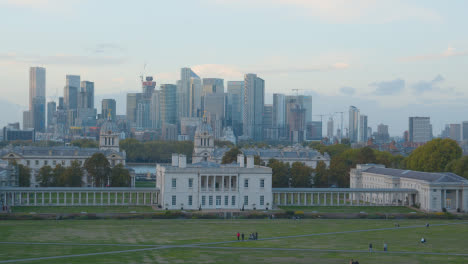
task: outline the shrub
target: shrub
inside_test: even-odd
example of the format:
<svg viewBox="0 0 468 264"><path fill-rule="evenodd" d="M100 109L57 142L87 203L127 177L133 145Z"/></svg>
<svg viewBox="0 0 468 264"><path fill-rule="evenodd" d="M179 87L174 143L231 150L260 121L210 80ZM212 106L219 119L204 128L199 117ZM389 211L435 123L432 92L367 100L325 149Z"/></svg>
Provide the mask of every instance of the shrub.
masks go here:
<svg viewBox="0 0 468 264"><path fill-rule="evenodd" d="M303 216L304 215L304 211L296 211L295 210L294 215L299 216Z"/></svg>

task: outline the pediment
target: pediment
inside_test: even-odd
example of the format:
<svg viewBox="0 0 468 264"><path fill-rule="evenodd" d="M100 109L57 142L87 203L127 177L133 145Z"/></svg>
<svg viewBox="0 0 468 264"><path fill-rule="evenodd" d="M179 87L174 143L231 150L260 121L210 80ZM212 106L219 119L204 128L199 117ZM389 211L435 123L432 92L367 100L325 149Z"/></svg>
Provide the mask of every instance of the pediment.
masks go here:
<svg viewBox="0 0 468 264"><path fill-rule="evenodd" d="M2 156L2 159L23 159L23 156L22 156L18 154L13 152L10 152Z"/></svg>

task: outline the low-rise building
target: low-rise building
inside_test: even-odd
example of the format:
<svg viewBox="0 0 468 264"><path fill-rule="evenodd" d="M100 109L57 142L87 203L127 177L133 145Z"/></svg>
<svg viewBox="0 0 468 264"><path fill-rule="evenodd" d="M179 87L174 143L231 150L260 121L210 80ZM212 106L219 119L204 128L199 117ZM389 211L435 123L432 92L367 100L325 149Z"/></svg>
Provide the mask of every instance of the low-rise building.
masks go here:
<svg viewBox="0 0 468 264"><path fill-rule="evenodd" d="M411 196L399 197L395 196L383 198L393 200L397 199L407 201L405 204L415 205L426 211L443 211L444 208L450 211L456 211L458 210L468 212L468 180L455 174L447 172L442 172L434 173L395 169L387 168L383 165L373 164L358 164L355 169L351 169L350 176L350 188L390 188L394 189L399 188L415 189L418 193Z"/></svg>
<svg viewBox="0 0 468 264"><path fill-rule="evenodd" d="M227 164L222 164L206 161L202 161L197 163L187 164L185 155L172 154L172 164L158 164L156 168L156 186L160 190L158 199L163 207L169 209L237 209L269 209L272 205L272 172L271 168L254 165L254 156L247 156L247 164L244 164L244 156L239 154L237 163Z"/></svg>

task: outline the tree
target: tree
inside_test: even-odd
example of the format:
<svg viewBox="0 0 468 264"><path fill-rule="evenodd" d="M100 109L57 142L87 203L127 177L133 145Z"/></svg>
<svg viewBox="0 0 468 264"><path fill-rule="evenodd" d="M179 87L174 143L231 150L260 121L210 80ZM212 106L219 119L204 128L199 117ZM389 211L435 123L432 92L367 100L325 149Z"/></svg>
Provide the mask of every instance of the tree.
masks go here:
<svg viewBox="0 0 468 264"><path fill-rule="evenodd" d="M19 186L22 187L30 187L31 169L21 164L18 165L19 181Z"/></svg>
<svg viewBox="0 0 468 264"><path fill-rule="evenodd" d="M56 186L57 183L56 180L53 169L49 166L48 165L40 168L38 175L38 179L37 179L40 184L41 187L51 187Z"/></svg>
<svg viewBox="0 0 468 264"><path fill-rule="evenodd" d="M59 164L57 164L52 173L53 173L53 177L55 182L55 186L59 187L63 187L66 186L67 182L67 178L66 180L64 173L65 173L65 168Z"/></svg>
<svg viewBox="0 0 468 264"><path fill-rule="evenodd" d="M63 174L62 175L65 180L65 187L81 187L82 185L83 170L78 162L79 161L73 161L70 167L66 168Z"/></svg>
<svg viewBox="0 0 468 264"><path fill-rule="evenodd" d="M290 169L291 173L292 183L291 181L292 186L296 188L299 187L310 187L311 185L311 178L313 170L313 169L305 165L301 162L295 162L292 164L291 171Z"/></svg>
<svg viewBox="0 0 468 264"><path fill-rule="evenodd" d="M356 164L360 164L375 163L376 161L376 156L373 150L369 147L365 147L358 150L360 151L357 154L357 156L355 162Z"/></svg>
<svg viewBox="0 0 468 264"><path fill-rule="evenodd" d="M324 161L319 161L315 169L314 185L317 187L329 187L329 182L328 175L329 173L327 169L326 165Z"/></svg>
<svg viewBox="0 0 468 264"><path fill-rule="evenodd" d="M268 163L268 168L269 166L272 170L272 187L278 188L279 187L288 187L289 177L290 179L289 168L289 163L284 163L275 159L270 159Z"/></svg>
<svg viewBox="0 0 468 264"><path fill-rule="evenodd" d="M233 147L235 148L232 148L224 154L223 158L222 159L222 164L229 164L235 162L237 162L237 155L242 153L238 147Z"/></svg>
<svg viewBox="0 0 468 264"><path fill-rule="evenodd" d="M98 148L99 146L97 141L90 139L77 139L79 140L74 140L70 142L71 145L80 147L81 148Z"/></svg>
<svg viewBox="0 0 468 264"><path fill-rule="evenodd" d="M407 159L406 164L407 168L411 170L423 171L428 172L440 172L445 171L448 164L452 161L460 158L462 154L462 149L458 146L457 142L451 139L442 139L438 138L430 141L414 150Z"/></svg>
<svg viewBox="0 0 468 264"><path fill-rule="evenodd" d="M330 182L338 186L339 187L349 187L349 173L353 163L352 162L351 160L345 158L341 155L332 158L330 163L329 172L329 178Z"/></svg>
<svg viewBox="0 0 468 264"><path fill-rule="evenodd" d="M262 161L260 156L259 155L255 155L254 158L254 165L262 165Z"/></svg>
<svg viewBox="0 0 468 264"><path fill-rule="evenodd" d="M111 171L110 184L111 187L130 187L130 183L131 179L129 171L121 164L117 164L119 165L114 166Z"/></svg>
<svg viewBox="0 0 468 264"><path fill-rule="evenodd" d="M108 184L110 173L111 171L109 162L105 156L101 153L95 153L89 158L85 161L84 167L88 173L96 187L103 187Z"/></svg>
<svg viewBox="0 0 468 264"><path fill-rule="evenodd" d="M459 159L453 160L447 164L445 171L451 172L468 179L468 156L464 156Z"/></svg>

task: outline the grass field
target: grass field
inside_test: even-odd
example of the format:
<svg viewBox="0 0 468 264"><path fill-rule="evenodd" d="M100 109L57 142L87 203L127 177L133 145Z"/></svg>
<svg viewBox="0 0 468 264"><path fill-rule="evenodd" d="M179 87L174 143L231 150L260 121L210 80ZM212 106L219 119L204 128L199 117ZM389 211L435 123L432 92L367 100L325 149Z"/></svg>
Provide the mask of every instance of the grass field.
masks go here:
<svg viewBox="0 0 468 264"><path fill-rule="evenodd" d="M136 181L135 183L135 187L140 188L151 188L156 186L155 183L156 185L155 181Z"/></svg>
<svg viewBox="0 0 468 264"><path fill-rule="evenodd" d="M92 213L130 213L134 212L138 213L149 212L156 212L151 206L15 206L11 208L13 213L32 213L30 212L39 213L79 213L83 212Z"/></svg>
<svg viewBox="0 0 468 264"><path fill-rule="evenodd" d="M397 220L401 228L394 228L394 221L386 220L328 220L145 220L31 221L0 221L0 243L1 241L0 261L59 256L78 254L104 253L100 255L86 255L52 259L27 260L23 263L212 263L348 263L350 258L358 259L360 263L468 263L467 241L468 223L454 220L432 220L429 228L424 227L426 221L418 220ZM237 242L235 236L236 232L258 232L260 240L254 241ZM381 251L384 243L388 244L389 252L367 253L368 243L373 243L375 251ZM12 242L31 243L58 243L56 244L12 244ZM424 237L429 241L425 244L419 243L420 237ZM430 255L421 253L440 253L440 255ZM75 243L74 245L61 243Z"/></svg>
<svg viewBox="0 0 468 264"><path fill-rule="evenodd" d="M288 210L308 212L329 213L358 213L362 212L369 213L405 213L418 212L413 209L407 207L401 206L280 206L281 209Z"/></svg>

